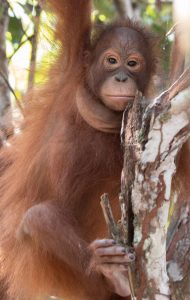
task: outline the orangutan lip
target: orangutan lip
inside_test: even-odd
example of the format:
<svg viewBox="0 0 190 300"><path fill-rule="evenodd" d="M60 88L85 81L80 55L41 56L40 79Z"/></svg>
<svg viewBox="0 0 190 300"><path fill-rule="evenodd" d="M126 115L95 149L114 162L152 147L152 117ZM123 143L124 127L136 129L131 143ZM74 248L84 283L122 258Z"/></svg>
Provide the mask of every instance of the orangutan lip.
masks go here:
<svg viewBox="0 0 190 300"><path fill-rule="evenodd" d="M124 95L107 95L108 97L117 98L129 99L133 99L136 97L134 96L128 95L130 96Z"/></svg>

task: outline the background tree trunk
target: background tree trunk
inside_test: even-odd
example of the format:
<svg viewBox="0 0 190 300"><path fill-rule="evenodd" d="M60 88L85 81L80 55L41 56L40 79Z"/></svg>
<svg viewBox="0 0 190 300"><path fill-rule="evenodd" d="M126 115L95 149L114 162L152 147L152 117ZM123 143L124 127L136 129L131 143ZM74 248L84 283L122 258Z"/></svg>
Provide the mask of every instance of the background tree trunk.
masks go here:
<svg viewBox="0 0 190 300"><path fill-rule="evenodd" d="M40 5L37 5L35 9L36 11L36 15L34 18L34 33L31 39L31 45L32 47L30 65L29 75L28 84L28 90L32 88L34 84L35 80L36 62L37 54L38 40L40 21L41 9Z"/></svg>
<svg viewBox="0 0 190 300"><path fill-rule="evenodd" d="M2 145L3 141L7 139L7 137L11 135L13 130L12 121L11 106L10 97L10 93L9 88L7 83L8 81L8 67L6 55L6 33L8 25L9 18L8 17L8 4L6 0L0 0L0 137L1 143Z"/></svg>
<svg viewBox="0 0 190 300"><path fill-rule="evenodd" d="M134 13L132 5L131 0L114 0L114 3L117 11L120 17L125 18L127 17L132 18L134 15Z"/></svg>

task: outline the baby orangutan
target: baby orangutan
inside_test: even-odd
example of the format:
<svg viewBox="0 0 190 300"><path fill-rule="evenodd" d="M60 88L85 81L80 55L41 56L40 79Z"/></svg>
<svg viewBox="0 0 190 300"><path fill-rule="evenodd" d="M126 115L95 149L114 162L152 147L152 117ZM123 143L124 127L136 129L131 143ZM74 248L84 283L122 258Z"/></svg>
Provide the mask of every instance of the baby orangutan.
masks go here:
<svg viewBox="0 0 190 300"><path fill-rule="evenodd" d="M112 201L112 205L115 215L119 214L117 196L120 189L120 176L122 168L122 152L120 148L120 131L122 114L126 106L133 101L137 90L146 94L155 70L155 55L151 35L139 25L128 20L108 25L94 34L95 38L91 40L91 0L48 0L48 6L57 16L56 38L62 43L59 55L49 74L49 80L40 91L32 91L32 103L26 113L26 121L22 134L14 139L9 154L4 154L11 162L1 179L0 221L1 231L0 241L2 270L1 275L4 281L8 299L23 300L45 299L49 294L71 300L101 300L126 299L130 295L126 267L129 262L134 260L134 253L129 253L111 239L106 239L107 231L99 202L101 194L108 192Z"/></svg>

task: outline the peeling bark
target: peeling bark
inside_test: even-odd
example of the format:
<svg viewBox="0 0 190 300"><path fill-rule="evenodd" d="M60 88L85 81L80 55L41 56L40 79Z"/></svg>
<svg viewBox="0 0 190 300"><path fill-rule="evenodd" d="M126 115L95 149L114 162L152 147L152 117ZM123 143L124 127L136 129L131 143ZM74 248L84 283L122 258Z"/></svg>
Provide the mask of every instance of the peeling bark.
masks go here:
<svg viewBox="0 0 190 300"><path fill-rule="evenodd" d="M172 186L173 194L171 199L173 208L174 206L174 211L172 214L168 231L167 264L168 270L168 274L170 278L172 294L172 300L179 299L186 300L190 299L190 231L190 196L189 183L190 171L189 166L190 144L190 140L183 146L176 163L177 167L177 173L173 181L173 188Z"/></svg>
<svg viewBox="0 0 190 300"><path fill-rule="evenodd" d="M178 95L173 101L171 110L168 113L170 114L166 123L163 123L161 116L157 118L152 127L148 137L148 141L139 163L136 169L136 176L132 196L132 202L135 219L134 244L140 261L138 261L138 270L144 278L138 294L137 299L170 299L169 279L166 270L166 248L167 226L170 204L171 188L172 178L176 170L175 159L181 147L189 136L190 129L189 122L189 117L187 113L182 111L177 114L173 114L172 109L175 105L174 101L181 101L182 95ZM187 95L183 95L184 101L189 100L190 91L187 91Z"/></svg>

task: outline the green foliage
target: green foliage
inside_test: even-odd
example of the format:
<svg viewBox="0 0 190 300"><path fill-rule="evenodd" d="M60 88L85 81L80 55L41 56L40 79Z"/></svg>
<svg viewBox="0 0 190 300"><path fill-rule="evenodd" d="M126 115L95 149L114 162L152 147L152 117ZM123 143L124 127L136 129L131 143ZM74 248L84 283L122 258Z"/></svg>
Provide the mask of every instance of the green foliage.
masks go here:
<svg viewBox="0 0 190 300"><path fill-rule="evenodd" d="M150 2L143 11L142 13L142 17L143 21L153 29L156 34L160 39L160 48L162 53L163 63L164 70L167 72L169 68L170 54L171 47L172 43L171 39L170 39L166 37L166 33L168 32L172 25L172 3L170 4L166 3L162 3L161 9L159 10L156 6L156 5L155 1L150 1Z"/></svg>
<svg viewBox="0 0 190 300"><path fill-rule="evenodd" d="M8 30L6 34L7 39L6 42L6 47L10 73L13 79L13 85L15 92L19 95L26 90L28 82L28 74L30 62L31 52L32 38L34 34L34 18L36 14L38 7L38 0L7 0L9 7L8 13L9 17L9 23Z"/></svg>
<svg viewBox="0 0 190 300"><path fill-rule="evenodd" d="M25 41L30 40L33 34L33 18L36 14L37 2L32 0L9 0L9 24L7 37L10 42L11 42L13 47L13 51L21 46L21 44Z"/></svg>
<svg viewBox="0 0 190 300"><path fill-rule="evenodd" d="M22 23L21 19L18 18L14 16L9 18L9 24L8 31L9 31L11 36L11 40L15 47L15 43L17 45L21 42L23 35L23 30Z"/></svg>
<svg viewBox="0 0 190 300"><path fill-rule="evenodd" d="M110 20L114 17L115 12L115 8L112 0L94 0L94 5L95 9L94 14L94 20L97 22L106 22Z"/></svg>
<svg viewBox="0 0 190 300"><path fill-rule="evenodd" d="M154 31L161 35L166 34L167 31L171 28L172 22L172 13L171 15L172 6L167 4L162 4L162 9L160 10L157 9L155 3L151 4L148 4L142 14L143 21L154 29Z"/></svg>

